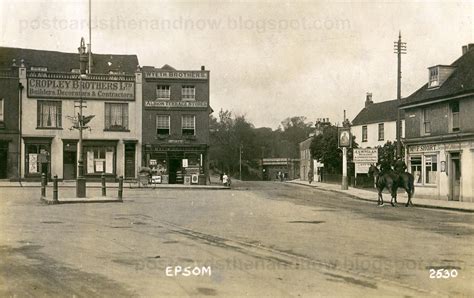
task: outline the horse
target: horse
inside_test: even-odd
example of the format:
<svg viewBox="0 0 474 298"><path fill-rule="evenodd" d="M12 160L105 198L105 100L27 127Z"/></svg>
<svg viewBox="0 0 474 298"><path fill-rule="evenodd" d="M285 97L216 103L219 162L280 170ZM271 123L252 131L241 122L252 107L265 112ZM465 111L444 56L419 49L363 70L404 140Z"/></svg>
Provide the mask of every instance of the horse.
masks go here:
<svg viewBox="0 0 474 298"><path fill-rule="evenodd" d="M368 172L369 176L375 176L376 180L375 185L378 191L378 205L383 206L384 204L382 194L383 189L386 188L391 194L391 205L396 207L397 201L397 191L399 187L403 188L407 192L408 198L407 202L405 206L413 205L412 200L411 200L415 190L414 185L414 178L412 174L407 172L399 173L394 172L396 171L391 170L383 174L381 174L379 169L375 165L371 165Z"/></svg>
<svg viewBox="0 0 474 298"><path fill-rule="evenodd" d="M369 168L368 174L375 177L375 185L378 191L378 197L377 206L383 206L384 204L382 192L385 188L391 193L391 205L395 207L394 200L396 204L397 185L398 177L391 172L387 173L381 174L379 169L374 165L372 164Z"/></svg>

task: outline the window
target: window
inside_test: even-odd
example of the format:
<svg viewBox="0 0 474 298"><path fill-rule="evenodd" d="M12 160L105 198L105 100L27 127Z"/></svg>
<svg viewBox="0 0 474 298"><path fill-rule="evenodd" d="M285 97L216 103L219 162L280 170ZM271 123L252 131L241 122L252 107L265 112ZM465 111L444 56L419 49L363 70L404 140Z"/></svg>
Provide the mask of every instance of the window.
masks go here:
<svg viewBox="0 0 474 298"><path fill-rule="evenodd" d="M362 142L367 142L368 135L367 126L362 126Z"/></svg>
<svg viewBox="0 0 474 298"><path fill-rule="evenodd" d="M47 72L48 70L48 68L46 67L37 67L33 66L29 69L32 71L36 71Z"/></svg>
<svg viewBox="0 0 474 298"><path fill-rule="evenodd" d="M436 184L437 182L437 157L436 155L432 155L430 156L425 156L425 184Z"/></svg>
<svg viewBox="0 0 474 298"><path fill-rule="evenodd" d="M157 95L157 99L162 100L169 100L170 98L170 86L166 85L159 85L158 84L156 93Z"/></svg>
<svg viewBox="0 0 474 298"><path fill-rule="evenodd" d="M115 156L115 152L114 147L110 146L84 146L84 152L86 152L86 157L85 168L87 174L99 174L103 173L110 174L114 174Z"/></svg>
<svg viewBox="0 0 474 298"><path fill-rule="evenodd" d="M4 122L4 99L0 99L0 122Z"/></svg>
<svg viewBox="0 0 474 298"><path fill-rule="evenodd" d="M419 184L423 183L422 182L422 177L421 173L422 169L422 165L421 156L413 156L412 158L411 156L410 162L411 172L414 177L414 183Z"/></svg>
<svg viewBox="0 0 474 298"><path fill-rule="evenodd" d="M128 130L128 103L105 103L105 130L117 130L119 131Z"/></svg>
<svg viewBox="0 0 474 298"><path fill-rule="evenodd" d="M80 74L80 69L78 68L73 68L72 70L71 68L71 73L75 73Z"/></svg>
<svg viewBox="0 0 474 298"><path fill-rule="evenodd" d="M193 115L183 115L182 118L182 135L195 135L195 116Z"/></svg>
<svg viewBox="0 0 474 298"><path fill-rule="evenodd" d="M37 101L37 128L61 128L61 110L62 106L60 101Z"/></svg>
<svg viewBox="0 0 474 298"><path fill-rule="evenodd" d="M433 67L429 69L429 86L427 87L437 87L439 84L439 78L438 67Z"/></svg>
<svg viewBox="0 0 474 298"><path fill-rule="evenodd" d="M51 149L49 144L26 143L25 146L26 150L25 161L25 171L27 176L35 175L39 175L43 173L50 177L50 159L51 161L50 155Z"/></svg>
<svg viewBox="0 0 474 298"><path fill-rule="evenodd" d="M426 154L419 156L412 156L410 159L410 166L411 172L414 176L414 183L422 185L436 185L438 181L438 159L436 154Z"/></svg>
<svg viewBox="0 0 474 298"><path fill-rule="evenodd" d="M182 89L182 100L195 100L195 87L193 86L183 86Z"/></svg>
<svg viewBox="0 0 474 298"><path fill-rule="evenodd" d="M429 115L429 111L428 109L424 109L423 112L423 121L424 133L426 134L430 134L431 132L431 124Z"/></svg>
<svg viewBox="0 0 474 298"><path fill-rule="evenodd" d="M380 123L379 125L378 123L378 139L379 141L383 141L384 139L384 123Z"/></svg>
<svg viewBox="0 0 474 298"><path fill-rule="evenodd" d="M156 127L158 136L159 135L169 135L170 133L170 116L168 115L157 115L156 122Z"/></svg>
<svg viewBox="0 0 474 298"><path fill-rule="evenodd" d="M459 108L459 102L457 101L455 102L450 103L451 114L452 130L453 132L461 130L460 129Z"/></svg>

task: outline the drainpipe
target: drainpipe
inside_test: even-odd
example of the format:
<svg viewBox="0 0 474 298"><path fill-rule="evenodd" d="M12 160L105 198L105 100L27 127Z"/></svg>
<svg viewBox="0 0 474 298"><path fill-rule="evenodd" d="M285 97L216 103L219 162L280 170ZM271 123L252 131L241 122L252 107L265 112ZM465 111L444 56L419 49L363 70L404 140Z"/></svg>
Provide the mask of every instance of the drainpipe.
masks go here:
<svg viewBox="0 0 474 298"><path fill-rule="evenodd" d="M22 91L24 87L20 81L18 85L19 93L19 126L18 147L18 173L19 183L22 188L21 174L22 175L21 163L22 159L22 146L21 142L22 138Z"/></svg>

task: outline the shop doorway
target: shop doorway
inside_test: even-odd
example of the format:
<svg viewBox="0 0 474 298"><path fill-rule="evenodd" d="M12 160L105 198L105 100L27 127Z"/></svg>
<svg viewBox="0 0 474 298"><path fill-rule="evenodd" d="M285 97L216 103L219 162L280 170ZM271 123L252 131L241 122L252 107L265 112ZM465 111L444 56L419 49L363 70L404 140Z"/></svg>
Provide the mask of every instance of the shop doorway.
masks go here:
<svg viewBox="0 0 474 298"><path fill-rule="evenodd" d="M133 143L129 143L125 144L125 178L135 178L135 144Z"/></svg>
<svg viewBox="0 0 474 298"><path fill-rule="evenodd" d="M181 159L170 159L169 164L169 183L172 184L182 184L184 180L183 174L182 170Z"/></svg>
<svg viewBox="0 0 474 298"><path fill-rule="evenodd" d="M454 201L458 201L460 200L461 173L461 164L460 153L451 153L451 163L449 176L451 177L449 178L450 184L450 200Z"/></svg>
<svg viewBox="0 0 474 298"><path fill-rule="evenodd" d="M77 143L68 143L64 145L63 158L63 179L66 180L72 180L76 179L77 169Z"/></svg>
<svg viewBox="0 0 474 298"><path fill-rule="evenodd" d="M8 143L6 142L0 142L0 179L6 179L7 177L7 172L8 154Z"/></svg>

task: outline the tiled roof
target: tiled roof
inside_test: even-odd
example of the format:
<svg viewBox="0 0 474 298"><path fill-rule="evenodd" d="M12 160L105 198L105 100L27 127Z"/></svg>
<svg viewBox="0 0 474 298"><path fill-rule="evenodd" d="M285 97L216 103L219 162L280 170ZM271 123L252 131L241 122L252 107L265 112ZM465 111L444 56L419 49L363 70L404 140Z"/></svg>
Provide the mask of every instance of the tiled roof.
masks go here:
<svg viewBox="0 0 474 298"><path fill-rule="evenodd" d="M417 103L429 102L431 100L474 92L474 49L471 49L450 65L455 67L454 71L440 87L431 89L428 89L428 82L412 94L402 100L401 107Z"/></svg>
<svg viewBox="0 0 474 298"><path fill-rule="evenodd" d="M377 103L371 103L368 107L364 107L354 119L352 122L352 125L362 125L374 123L385 122L396 121L397 115L398 103L396 99ZM402 109L400 116L404 120L404 113Z"/></svg>
<svg viewBox="0 0 474 298"><path fill-rule="evenodd" d="M28 71L32 66L39 67L47 67L48 71L57 72L69 72L73 69L79 69L79 53L69 53L53 51L4 47L0 47L0 68L10 68L12 65L12 60L16 58L16 65L20 66L22 58ZM138 65L138 59L136 55L97 54L93 53L93 73L109 73L109 71L129 73L135 73Z"/></svg>

